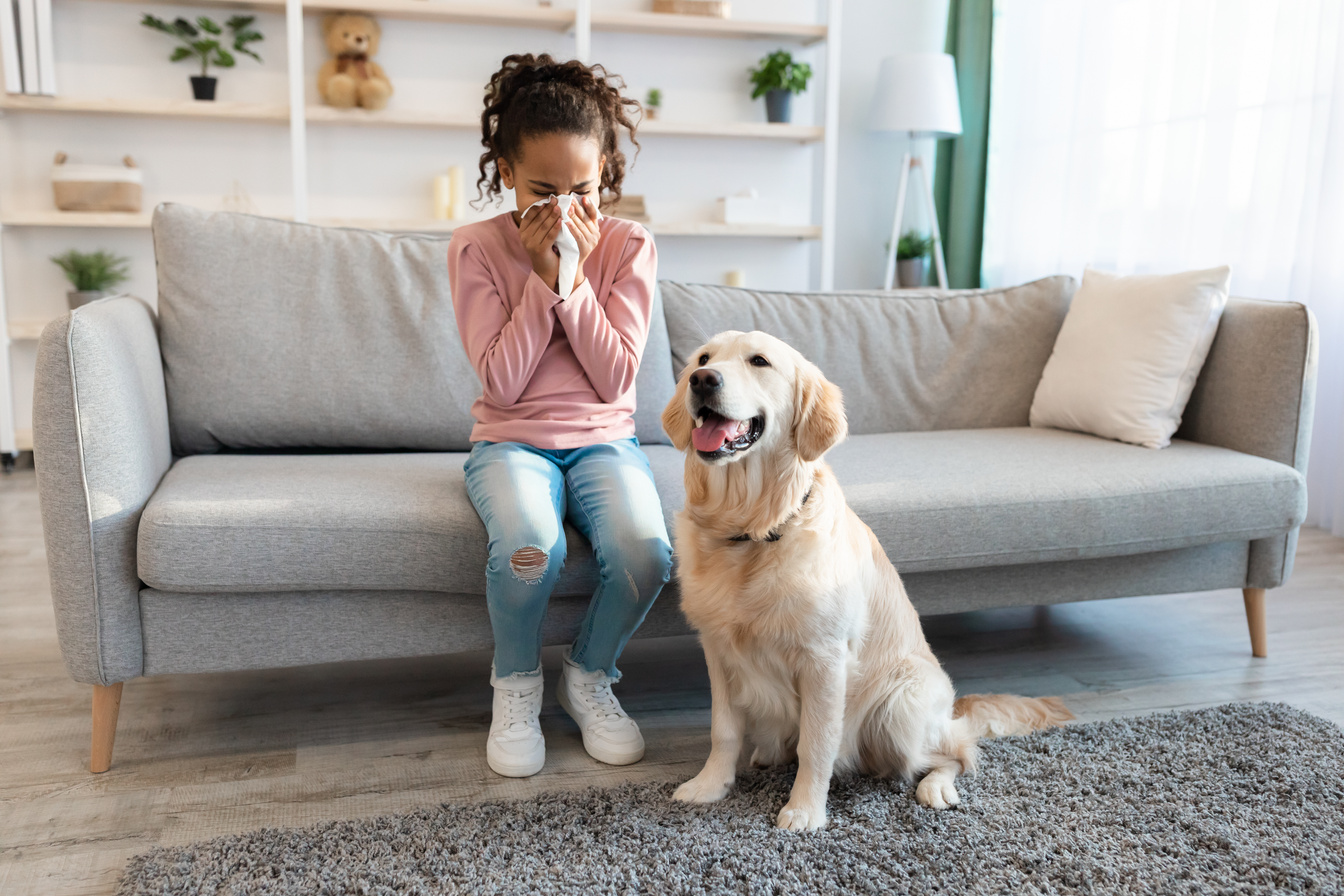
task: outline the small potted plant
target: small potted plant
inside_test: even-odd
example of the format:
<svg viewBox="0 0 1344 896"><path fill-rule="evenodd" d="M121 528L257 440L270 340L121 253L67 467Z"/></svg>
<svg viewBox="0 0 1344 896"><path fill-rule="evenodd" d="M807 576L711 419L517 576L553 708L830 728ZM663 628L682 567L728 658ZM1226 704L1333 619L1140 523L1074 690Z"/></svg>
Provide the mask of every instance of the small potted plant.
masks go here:
<svg viewBox="0 0 1344 896"><path fill-rule="evenodd" d="M129 258L101 250L90 253L83 253L73 249L51 258L63 271L74 289L67 292L69 307L73 309L99 298L109 295L111 290L128 279Z"/></svg>
<svg viewBox="0 0 1344 896"><path fill-rule="evenodd" d="M220 68L232 68L236 63L234 52L248 55L260 62L262 58L246 45L265 39L263 35L251 28L256 16L236 15L227 20L223 28L211 19L203 16L197 18L194 25L180 16L171 23L150 14L145 14L140 24L179 40L169 59L174 62L189 59L200 60L201 74L190 78L195 100L214 100L217 79L208 75L209 66L214 65ZM232 53L221 42L226 27L232 40Z"/></svg>
<svg viewBox="0 0 1344 896"><path fill-rule="evenodd" d="M649 120L656 120L661 106L661 90L657 88L650 88L647 93L644 105L645 117Z"/></svg>
<svg viewBox="0 0 1344 896"><path fill-rule="evenodd" d="M807 63L794 61L790 52L781 49L767 55L760 60L757 67L749 70L753 86L752 99L764 96L766 100L767 121L771 123L789 123L791 116L790 108L792 95L804 91L812 74L811 66Z"/></svg>
<svg viewBox="0 0 1344 896"><path fill-rule="evenodd" d="M901 288L915 288L923 285L925 273L925 260L933 245L933 238L912 230L904 233L898 240L896 253L898 282Z"/></svg>

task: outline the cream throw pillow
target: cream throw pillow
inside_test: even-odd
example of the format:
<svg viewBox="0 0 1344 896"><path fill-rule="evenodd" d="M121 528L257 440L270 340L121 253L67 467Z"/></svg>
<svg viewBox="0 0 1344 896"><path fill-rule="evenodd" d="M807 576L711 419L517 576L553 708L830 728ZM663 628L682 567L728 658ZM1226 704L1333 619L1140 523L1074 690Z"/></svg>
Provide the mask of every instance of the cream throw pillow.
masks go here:
<svg viewBox="0 0 1344 896"><path fill-rule="evenodd" d="M1228 295L1230 269L1225 267L1160 276L1119 276L1091 269L1084 272L1036 391L1029 418L1032 426L1074 430L1154 448L1169 446L1211 345Z"/></svg>

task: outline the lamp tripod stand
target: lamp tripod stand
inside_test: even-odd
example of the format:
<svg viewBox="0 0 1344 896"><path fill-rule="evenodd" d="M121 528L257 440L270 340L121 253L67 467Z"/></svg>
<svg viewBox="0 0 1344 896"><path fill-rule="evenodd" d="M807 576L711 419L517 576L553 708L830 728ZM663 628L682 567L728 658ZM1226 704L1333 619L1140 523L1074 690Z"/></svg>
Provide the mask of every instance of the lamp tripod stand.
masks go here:
<svg viewBox="0 0 1344 896"><path fill-rule="evenodd" d="M890 242L888 249L884 279L884 289L892 290L895 279L897 247L912 170L918 174L923 187L922 192L931 224L933 245L932 250L939 288L948 289L947 276L939 226L930 180L925 171L921 159L906 151L903 159ZM910 133L912 143L916 134Z"/></svg>

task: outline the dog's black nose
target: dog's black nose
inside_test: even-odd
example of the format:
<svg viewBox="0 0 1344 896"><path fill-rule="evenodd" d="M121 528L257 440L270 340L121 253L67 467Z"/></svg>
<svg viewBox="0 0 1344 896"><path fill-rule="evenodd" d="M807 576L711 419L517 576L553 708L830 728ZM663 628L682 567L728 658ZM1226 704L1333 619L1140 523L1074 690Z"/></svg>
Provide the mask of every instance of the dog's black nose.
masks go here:
<svg viewBox="0 0 1344 896"><path fill-rule="evenodd" d="M722 387L723 383L722 375L718 371L711 369L701 369L692 373L689 378L689 384L691 389L695 394L703 396L716 391Z"/></svg>

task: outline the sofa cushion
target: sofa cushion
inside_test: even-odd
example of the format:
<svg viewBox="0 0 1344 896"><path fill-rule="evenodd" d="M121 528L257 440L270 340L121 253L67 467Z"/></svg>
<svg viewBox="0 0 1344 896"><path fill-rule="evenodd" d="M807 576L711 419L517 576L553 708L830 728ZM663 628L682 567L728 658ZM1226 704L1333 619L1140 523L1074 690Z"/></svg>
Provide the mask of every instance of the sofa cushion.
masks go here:
<svg viewBox="0 0 1344 896"><path fill-rule="evenodd" d="M873 530L900 571L917 572L1134 554L1230 541L1246 541L1284 533L1304 520L1306 509L1305 477L1289 466L1231 450L1179 440L1161 452L1083 434L1025 427L853 436L826 455L854 510Z"/></svg>
<svg viewBox="0 0 1344 896"><path fill-rule="evenodd" d="M1178 440L1161 452L1075 433L1025 428L854 436L827 455L854 510L873 528L898 569L913 572L1121 555L1259 538L1281 533L1300 523L1305 513L1305 480L1288 466L1232 451ZM465 453L266 455L223 453L182 459L170 469L142 515L138 540L139 577L154 588L178 592L263 591L339 589L420 590L484 594L485 531L465 492L462 471ZM683 505L682 455L668 446L645 446L668 519ZM556 594L591 594L598 574L586 539L566 525L569 554Z"/></svg>
<svg viewBox="0 0 1344 896"><path fill-rule="evenodd" d="M471 403L480 393L479 381L462 347L451 302L446 263L447 238L319 227L227 212L212 212L166 203L155 210L153 229L159 284L160 339L174 454L185 455L236 449L301 447L447 451L470 449ZM644 442L665 441L658 418L673 389L666 328L656 294L652 325L637 384L636 432Z"/></svg>
<svg viewBox="0 0 1344 896"><path fill-rule="evenodd" d="M1084 432L1158 449L1166 447L1181 423L1181 417L1209 351L1227 301L1230 267L1222 267L1164 275L1120 276L1088 267L1074 296L1037 389L1030 411L1030 425Z"/></svg>
<svg viewBox="0 0 1344 896"><path fill-rule="evenodd" d="M1070 277L1057 276L1002 290L803 293L769 292L663 281L663 297L675 370L680 371L697 347L722 330L763 330L797 347L843 390L851 431L856 434L967 428L1026 426L1032 399L1066 313L1075 284Z"/></svg>
<svg viewBox="0 0 1344 896"><path fill-rule="evenodd" d="M337 589L420 590L485 594L486 531L467 495L462 469L467 453L263 454L224 452L180 458L169 470L142 514L138 536L139 578L156 589L196 593ZM591 594L597 583L597 567L587 540L567 523L568 558L555 594ZM646 446L659 488L679 487L681 455L668 446ZM679 490L671 507L663 507L671 529L671 513L682 504Z"/></svg>

